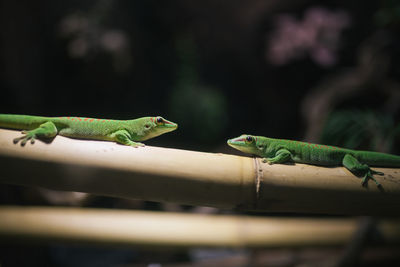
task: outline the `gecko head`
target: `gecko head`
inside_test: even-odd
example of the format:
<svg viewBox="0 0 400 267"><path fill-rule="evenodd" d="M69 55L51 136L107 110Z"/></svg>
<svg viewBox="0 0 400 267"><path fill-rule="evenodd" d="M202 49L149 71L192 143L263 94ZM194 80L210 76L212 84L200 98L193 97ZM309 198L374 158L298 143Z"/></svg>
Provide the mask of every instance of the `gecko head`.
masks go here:
<svg viewBox="0 0 400 267"><path fill-rule="evenodd" d="M228 145L236 149L246 153L254 154L258 154L259 150L257 146L257 137L252 135L250 135L244 134L240 136L235 138L229 139L227 142Z"/></svg>
<svg viewBox="0 0 400 267"><path fill-rule="evenodd" d="M143 141L163 134L169 132L176 130L178 126L177 124L167 120L160 116L155 116L157 117L146 117L142 119L142 123L141 127L142 129L142 133L138 141Z"/></svg>

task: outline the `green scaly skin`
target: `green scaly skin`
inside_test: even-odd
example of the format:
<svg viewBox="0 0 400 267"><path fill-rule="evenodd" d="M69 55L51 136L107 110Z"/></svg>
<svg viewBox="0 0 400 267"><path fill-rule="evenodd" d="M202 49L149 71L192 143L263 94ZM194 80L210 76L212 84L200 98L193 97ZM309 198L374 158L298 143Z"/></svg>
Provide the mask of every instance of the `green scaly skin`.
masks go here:
<svg viewBox="0 0 400 267"><path fill-rule="evenodd" d="M143 141L177 129L177 124L160 117L145 117L132 120L118 120L100 119L76 117L46 117L23 115L0 114L0 128L4 128L24 130L22 136L14 139L14 143L20 142L23 147L29 140L32 145L36 139L54 138L57 134L73 138L88 139L110 141L114 141L124 145L134 146L132 147L145 146L138 141Z"/></svg>
<svg viewBox="0 0 400 267"><path fill-rule="evenodd" d="M373 176L374 174L383 175L383 173L371 170L369 166L388 167L400 167L400 156L376 152L352 150L333 146L321 145L297 141L289 140L276 139L259 136L247 135L242 135L239 137L227 140L228 145L243 152L253 154L262 157L264 162L271 164L279 163L292 162L326 166L343 166L357 176L363 176L362 185L366 187L368 179L372 179L380 188L380 184Z"/></svg>

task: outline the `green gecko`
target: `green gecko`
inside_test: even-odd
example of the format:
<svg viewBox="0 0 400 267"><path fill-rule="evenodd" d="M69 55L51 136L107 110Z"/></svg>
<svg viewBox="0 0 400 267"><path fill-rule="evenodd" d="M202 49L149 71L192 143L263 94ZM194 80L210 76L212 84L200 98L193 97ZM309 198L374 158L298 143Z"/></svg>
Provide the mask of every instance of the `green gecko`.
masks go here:
<svg viewBox="0 0 400 267"><path fill-rule="evenodd" d="M145 117L132 120L118 120L100 119L76 117L47 117L23 115L0 114L0 128L6 128L23 130L23 136L13 139L14 143L21 141L22 147L29 141L33 144L37 138L53 138L58 134L64 136L74 138L110 141L114 141L121 144L136 147L145 145L137 141L144 141L176 129L178 125L159 116L155 117Z"/></svg>
<svg viewBox="0 0 400 267"><path fill-rule="evenodd" d="M363 177L362 182L363 187L367 185L368 179L372 179L379 188L381 185L373 176L374 174L381 175L384 174L370 169L369 165L373 166L388 167L400 167L400 156L382 153L366 151L359 151L331 146L314 144L303 142L290 140L276 139L259 136L247 135L242 135L239 137L227 140L228 145L243 152L252 154L263 157L263 162L268 162L269 164L291 162L325 166L343 166L355 175Z"/></svg>

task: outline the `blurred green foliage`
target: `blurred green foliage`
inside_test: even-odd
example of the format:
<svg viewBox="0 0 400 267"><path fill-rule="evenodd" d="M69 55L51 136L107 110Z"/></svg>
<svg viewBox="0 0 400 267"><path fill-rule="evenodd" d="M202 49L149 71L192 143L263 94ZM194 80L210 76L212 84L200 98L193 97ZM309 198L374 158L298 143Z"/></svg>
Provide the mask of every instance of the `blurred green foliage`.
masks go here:
<svg viewBox="0 0 400 267"><path fill-rule="evenodd" d="M396 140L400 135L400 124L396 125L395 121L392 115L383 113L376 112L369 110L342 110L331 113L326 122L321 137L321 143L323 143L335 145L353 149L364 149L385 152L392 152L395 150L393 146Z"/></svg>
<svg viewBox="0 0 400 267"><path fill-rule="evenodd" d="M382 5L380 9L376 12L375 16L375 20L379 26L384 26L398 24L400 24L400 1L396 0L384 0L386 1L382 1Z"/></svg>
<svg viewBox="0 0 400 267"><path fill-rule="evenodd" d="M190 134L186 135L198 141L215 142L220 139L223 135L228 123L227 101L223 93L218 88L212 87L202 84L197 67L197 50L194 41L189 37L177 39L177 52L179 59L179 66L178 66L176 83L170 95L170 112L175 120L179 121L179 128Z"/></svg>

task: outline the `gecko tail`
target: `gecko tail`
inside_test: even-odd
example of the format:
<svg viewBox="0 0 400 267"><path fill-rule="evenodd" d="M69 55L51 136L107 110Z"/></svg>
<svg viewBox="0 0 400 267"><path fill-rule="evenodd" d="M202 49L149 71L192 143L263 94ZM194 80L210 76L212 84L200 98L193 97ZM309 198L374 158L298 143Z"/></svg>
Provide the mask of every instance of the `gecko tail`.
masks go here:
<svg viewBox="0 0 400 267"><path fill-rule="evenodd" d="M3 128L13 129L24 130L29 130L34 129L38 127L42 124L49 120L49 118L45 117L36 116L24 115L4 114L0 114L0 127Z"/></svg>

